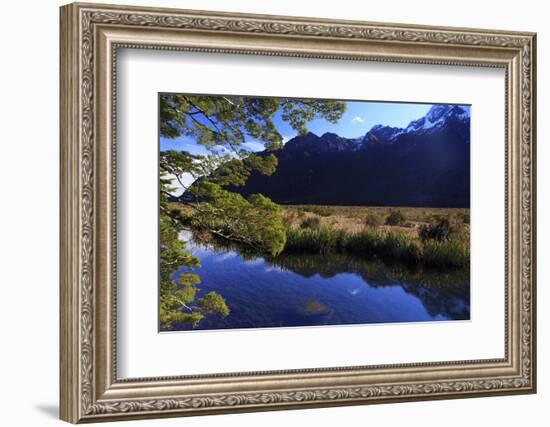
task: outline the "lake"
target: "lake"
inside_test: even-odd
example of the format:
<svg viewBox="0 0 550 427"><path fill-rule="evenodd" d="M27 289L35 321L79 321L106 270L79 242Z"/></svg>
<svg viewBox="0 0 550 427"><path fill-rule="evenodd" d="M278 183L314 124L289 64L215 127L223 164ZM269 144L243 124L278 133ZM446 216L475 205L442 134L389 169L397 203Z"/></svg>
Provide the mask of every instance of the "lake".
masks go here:
<svg viewBox="0 0 550 427"><path fill-rule="evenodd" d="M188 249L200 259L201 267L192 270L202 278L198 298L213 290L224 297L231 313L224 319L216 315L204 317L197 330L331 325L463 320L470 319L470 290L469 271L444 271L421 269L410 269L401 265L390 265L377 260L367 260L344 254L316 255L288 255L282 254L275 258L245 253L236 249L209 244L199 244L193 241L190 234L184 233L181 237L188 242ZM188 324L174 325L170 330L187 330L192 329ZM174 279L187 269L182 267L173 274Z"/></svg>

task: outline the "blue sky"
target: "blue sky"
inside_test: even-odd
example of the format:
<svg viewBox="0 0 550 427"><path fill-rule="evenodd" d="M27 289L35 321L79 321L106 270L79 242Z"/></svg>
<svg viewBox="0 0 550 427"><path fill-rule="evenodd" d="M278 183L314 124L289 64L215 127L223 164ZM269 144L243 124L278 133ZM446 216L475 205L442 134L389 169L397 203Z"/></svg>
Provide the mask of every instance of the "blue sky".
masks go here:
<svg viewBox="0 0 550 427"><path fill-rule="evenodd" d="M379 124L387 126L398 127L405 127L412 121L425 115L433 104L421 104L374 102L346 101L346 111L338 123L334 124L322 119L314 120L308 124L308 129L319 136L327 132L332 132L342 137L353 138L365 135L372 127ZM278 116L275 121L278 128L283 135L290 135L294 136L296 134L286 122L283 122Z"/></svg>
<svg viewBox="0 0 550 427"><path fill-rule="evenodd" d="M365 135L373 126L378 124L395 127L405 127L412 121L424 116L432 106L432 104L398 103L360 101L346 101L347 110L337 124L333 124L323 119L318 119L308 123L308 130L320 136L327 132L332 132L344 137L353 138ZM206 154L206 150L187 137L180 137L172 140L161 138L160 145L160 150L181 150L196 154ZM275 124L283 137L285 142L297 135L296 131L281 119L280 113L277 113L274 119ZM253 151L263 151L263 145L256 141L248 140L244 146Z"/></svg>

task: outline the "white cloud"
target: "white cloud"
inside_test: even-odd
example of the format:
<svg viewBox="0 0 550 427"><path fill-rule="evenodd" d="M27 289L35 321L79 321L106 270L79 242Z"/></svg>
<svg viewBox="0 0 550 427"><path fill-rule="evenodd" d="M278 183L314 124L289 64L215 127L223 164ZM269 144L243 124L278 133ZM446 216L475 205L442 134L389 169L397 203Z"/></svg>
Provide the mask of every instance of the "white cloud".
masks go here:
<svg viewBox="0 0 550 427"><path fill-rule="evenodd" d="M254 152L263 151L265 148L263 144L257 141L253 140L251 141L250 141L243 143L243 146L249 150Z"/></svg>
<svg viewBox="0 0 550 427"><path fill-rule="evenodd" d="M365 119L359 116L356 116L352 118L351 122L354 123L364 123L365 121Z"/></svg>

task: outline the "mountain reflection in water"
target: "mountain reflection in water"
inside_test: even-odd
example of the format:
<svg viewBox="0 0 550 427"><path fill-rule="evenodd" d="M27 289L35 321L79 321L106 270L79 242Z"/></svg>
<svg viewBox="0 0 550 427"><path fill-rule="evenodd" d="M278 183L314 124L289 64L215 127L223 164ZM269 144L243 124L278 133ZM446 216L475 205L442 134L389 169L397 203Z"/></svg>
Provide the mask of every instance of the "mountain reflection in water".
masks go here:
<svg viewBox="0 0 550 427"><path fill-rule="evenodd" d="M237 249L210 244L197 244L187 232L183 237L192 253L200 259L201 267L193 270L201 279L199 297L211 291L216 291L224 297L231 311L228 317L208 316L201 321L199 330L299 326L464 320L470 319L470 283L468 270L442 271L419 268L412 270L402 265L388 264L375 260L366 260L347 254L312 255L308 254L283 254L273 257L247 253ZM192 329L188 324L175 325L171 330L185 330ZM185 270L185 266L174 273L174 278Z"/></svg>

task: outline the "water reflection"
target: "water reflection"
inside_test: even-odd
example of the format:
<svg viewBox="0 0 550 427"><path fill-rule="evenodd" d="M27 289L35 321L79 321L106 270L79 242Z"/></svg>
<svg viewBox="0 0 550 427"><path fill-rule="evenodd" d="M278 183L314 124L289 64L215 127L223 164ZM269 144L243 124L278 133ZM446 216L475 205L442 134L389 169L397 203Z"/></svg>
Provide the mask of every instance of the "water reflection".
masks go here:
<svg viewBox="0 0 550 427"><path fill-rule="evenodd" d="M415 322L437 320L469 320L470 313L469 272L460 270L449 272L426 269L410 269L401 265L393 265L343 254L318 255L302 254L280 255L276 257L266 257L218 244L193 242L190 235L183 235L184 239L190 242L190 251L201 259L201 267L194 271L201 276L200 296L213 290L219 292L226 300L231 312L224 320L214 315L207 317L201 323L199 329L245 328L402 322ZM188 325L176 325L175 330L191 329ZM175 276L182 272L183 268L176 272Z"/></svg>

